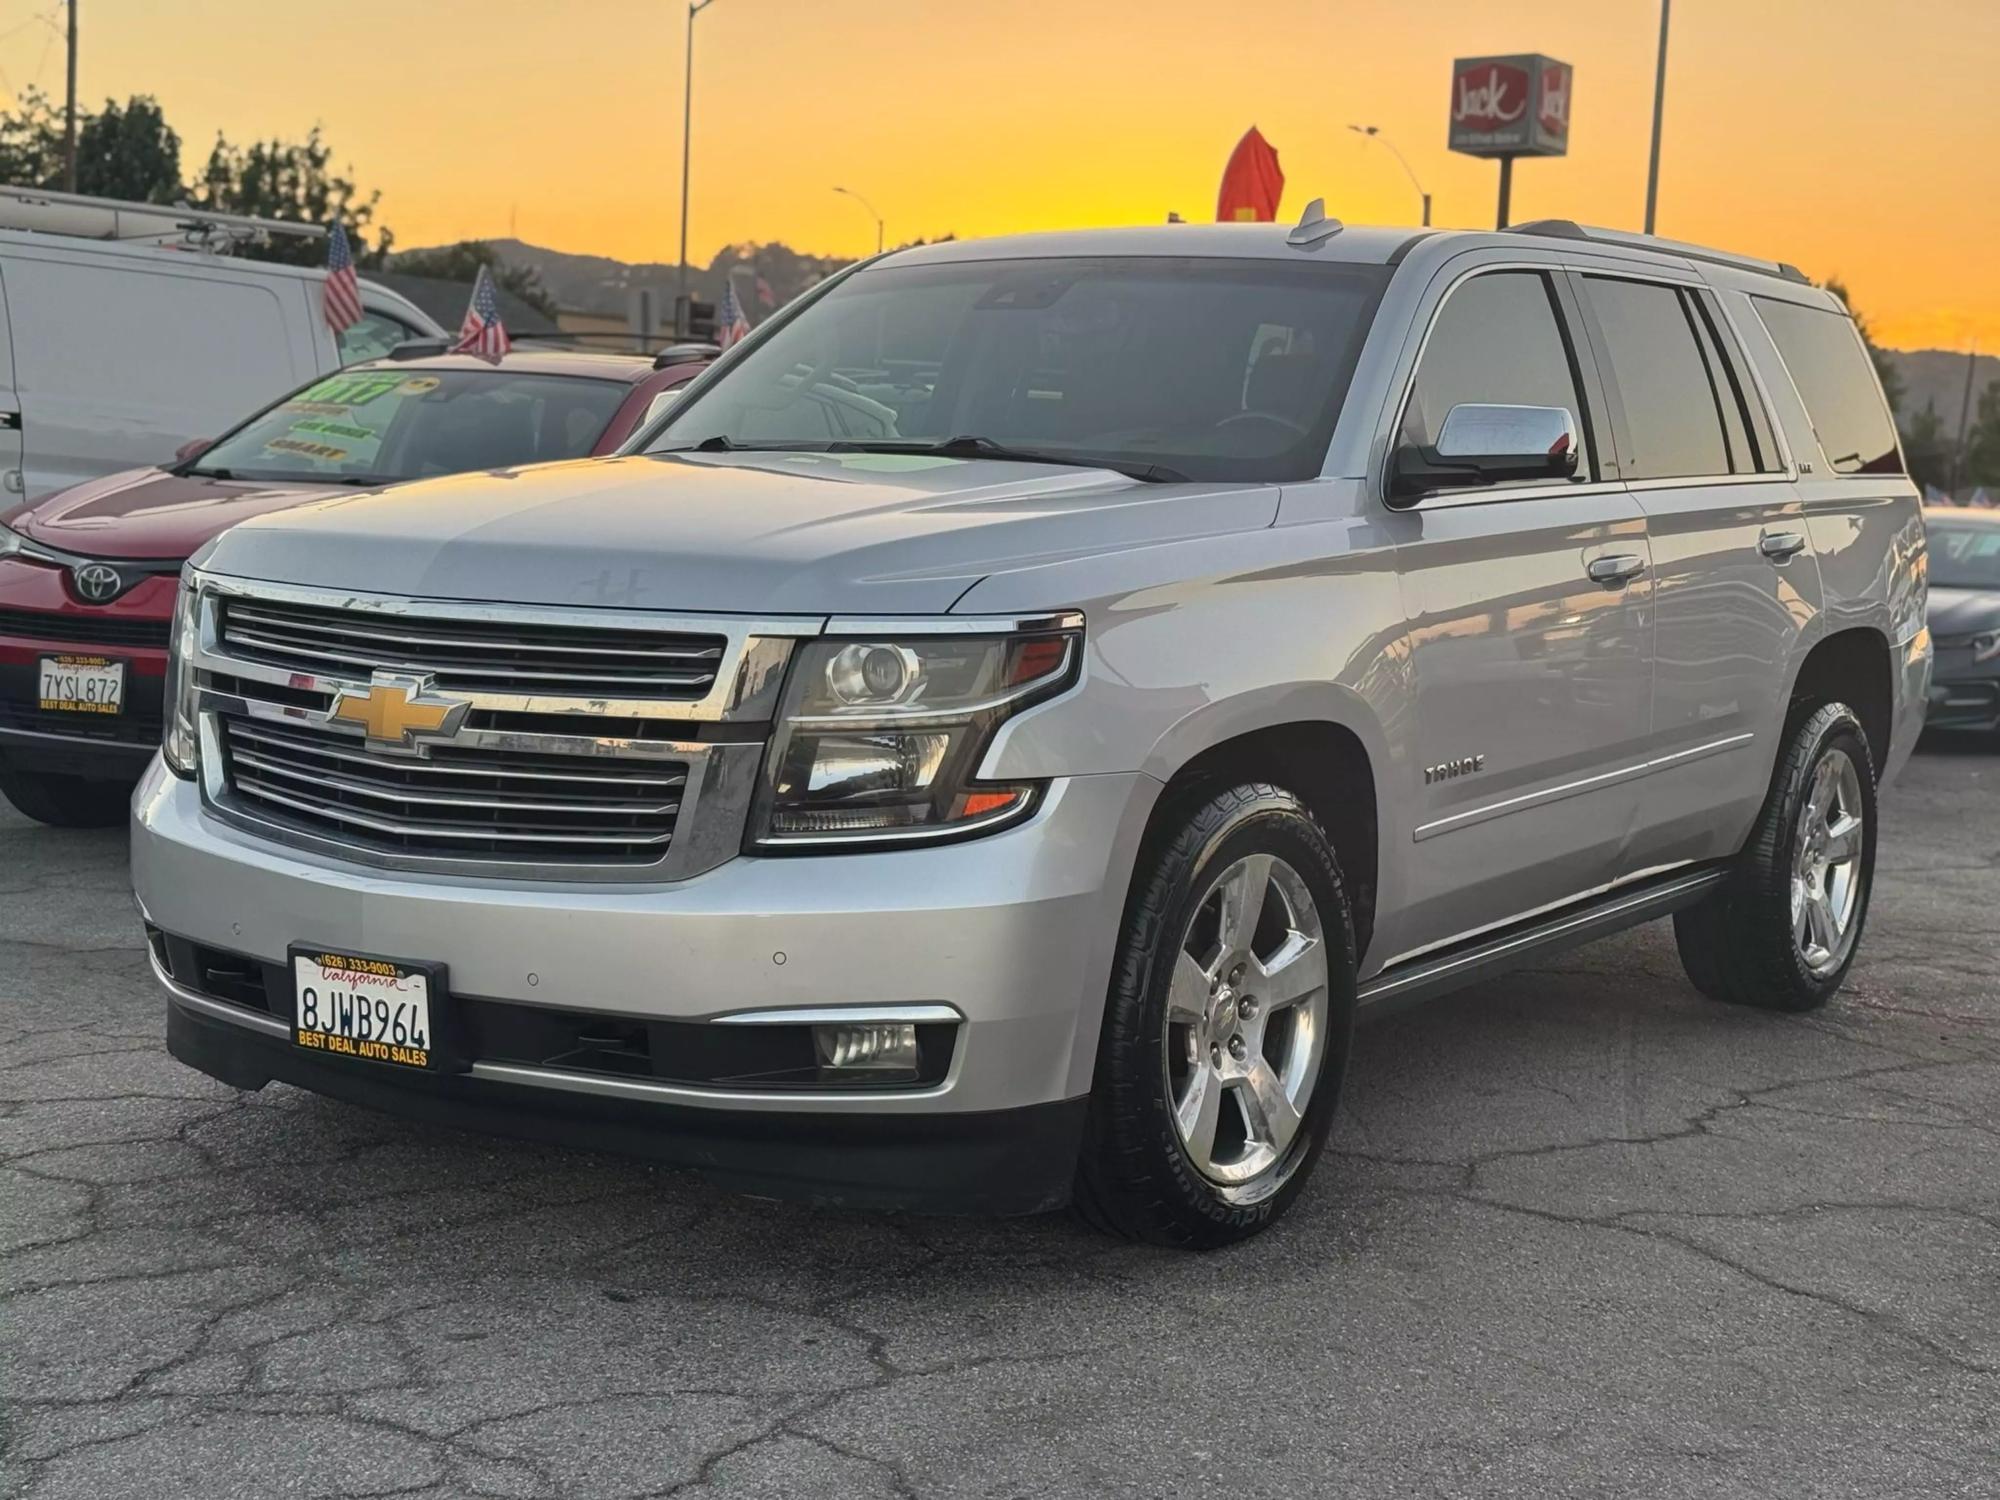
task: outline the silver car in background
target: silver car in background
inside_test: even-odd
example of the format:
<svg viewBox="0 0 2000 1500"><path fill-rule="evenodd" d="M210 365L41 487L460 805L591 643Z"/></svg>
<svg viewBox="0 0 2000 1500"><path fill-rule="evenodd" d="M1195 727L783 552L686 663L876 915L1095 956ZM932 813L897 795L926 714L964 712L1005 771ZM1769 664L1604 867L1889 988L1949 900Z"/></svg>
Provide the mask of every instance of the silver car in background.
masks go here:
<svg viewBox="0 0 2000 1500"><path fill-rule="evenodd" d="M1330 1128L1356 1021L1630 924L1673 914L1691 981L1716 1000L1805 1011L1839 988L1866 918L1879 787L1918 737L1930 675L1923 523L1874 374L1846 311L1792 268L1550 221L1499 234L1346 229L1313 211L1300 226L1181 226L937 244L876 259L831 282L730 351L626 457L447 479L285 511L224 534L184 577L165 750L134 799L133 868L177 1058L244 1089L276 1080L435 1120L651 1154L747 1189L851 1205L1025 1213L1070 1201L1107 1230L1177 1245L1216 1246L1257 1231L1295 1199Z"/></svg>

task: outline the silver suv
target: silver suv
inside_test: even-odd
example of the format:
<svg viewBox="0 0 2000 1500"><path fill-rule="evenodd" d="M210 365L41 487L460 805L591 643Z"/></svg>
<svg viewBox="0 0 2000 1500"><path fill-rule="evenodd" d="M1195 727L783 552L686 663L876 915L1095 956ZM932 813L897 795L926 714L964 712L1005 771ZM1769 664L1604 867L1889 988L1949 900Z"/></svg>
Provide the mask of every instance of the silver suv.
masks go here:
<svg viewBox="0 0 2000 1500"><path fill-rule="evenodd" d="M1182 226L938 244L866 262L765 323L620 458L469 475L314 503L237 526L189 565L179 600L165 748L135 797L133 868L177 1058L242 1089L275 1080L426 1119L656 1155L746 1189L849 1205L1023 1213L1074 1201L1106 1229L1172 1244L1215 1246L1261 1229L1297 1196L1333 1121L1355 1021L1616 929L1672 914L1691 981L1714 999L1795 1011L1823 1004L1851 965L1868 906L1878 791L1917 738L1930 674L1923 520L1865 350L1843 308L1789 267L1547 221L1499 234L1346 229L1314 212L1300 226Z"/></svg>

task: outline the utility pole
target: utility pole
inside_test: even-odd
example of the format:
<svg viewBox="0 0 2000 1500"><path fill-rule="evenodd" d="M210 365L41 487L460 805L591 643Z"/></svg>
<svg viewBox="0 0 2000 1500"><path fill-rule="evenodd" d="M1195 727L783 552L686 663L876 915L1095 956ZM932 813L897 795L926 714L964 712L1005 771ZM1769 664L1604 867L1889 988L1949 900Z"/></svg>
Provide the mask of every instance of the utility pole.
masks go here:
<svg viewBox="0 0 2000 1500"><path fill-rule="evenodd" d="M1954 501L1962 479L1968 451L1969 427L1977 359L1976 339L1969 347L1957 439L1953 452L1948 488Z"/></svg>
<svg viewBox="0 0 2000 1500"><path fill-rule="evenodd" d="M1649 235L1655 232L1656 211L1668 48L1669 24L1671 0L1661 0L1660 27L1644 220L1644 232Z"/></svg>
<svg viewBox="0 0 2000 1500"><path fill-rule="evenodd" d="M684 89L683 161L677 291L675 314L675 331L677 339L686 337L688 298L687 254L691 147L691 107L694 24L696 16L715 0L690 0L687 16L686 63Z"/></svg>
<svg viewBox="0 0 2000 1500"><path fill-rule="evenodd" d="M67 78L64 157L66 190L74 195L78 190L78 146L76 116L78 37L77 0L68 0L67 49Z"/></svg>

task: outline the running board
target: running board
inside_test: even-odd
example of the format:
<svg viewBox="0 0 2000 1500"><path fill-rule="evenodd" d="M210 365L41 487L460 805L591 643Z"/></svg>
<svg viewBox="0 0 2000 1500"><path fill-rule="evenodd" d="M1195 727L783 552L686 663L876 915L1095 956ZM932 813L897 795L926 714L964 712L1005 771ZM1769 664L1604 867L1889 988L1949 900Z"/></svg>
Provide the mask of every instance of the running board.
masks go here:
<svg viewBox="0 0 2000 1500"><path fill-rule="evenodd" d="M1729 877L1727 866L1710 866L1691 872L1680 872L1634 887L1625 887L1528 922L1389 968L1360 986L1357 998L1359 1018L1373 1020L1543 957L1670 914L1694 904Z"/></svg>

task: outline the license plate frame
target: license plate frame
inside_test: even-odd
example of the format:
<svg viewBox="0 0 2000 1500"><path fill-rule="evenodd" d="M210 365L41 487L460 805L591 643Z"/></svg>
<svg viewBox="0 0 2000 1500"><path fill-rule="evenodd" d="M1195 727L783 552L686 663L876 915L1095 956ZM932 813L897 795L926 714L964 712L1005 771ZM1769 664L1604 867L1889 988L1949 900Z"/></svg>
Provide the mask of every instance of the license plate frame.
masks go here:
<svg viewBox="0 0 2000 1500"><path fill-rule="evenodd" d="M397 1072L434 1074L450 1071L448 1036L449 999L446 966L440 962L408 960L296 942L288 948L289 1020L293 1046L338 1064L357 1063ZM342 1022L338 998L344 978L353 1007L343 1025L305 1027L305 993L309 983L327 988L328 1020ZM367 1035L354 1036L362 997L370 1001ZM399 1037L394 1007L400 989L403 1004L416 1004L402 1016L403 1030ZM425 1045L419 1045L409 1031L409 1022L421 1016ZM386 1014L374 1006L377 998L391 1004ZM387 1035L375 1035L379 1015ZM341 977L329 981L329 968Z"/></svg>
<svg viewBox="0 0 2000 1500"><path fill-rule="evenodd" d="M122 716L130 664L123 659L91 653L59 653L37 657L37 700L39 711L57 713ZM50 693L51 686L59 686L66 676L73 686L68 695ZM109 690L100 700L85 695L91 685Z"/></svg>

